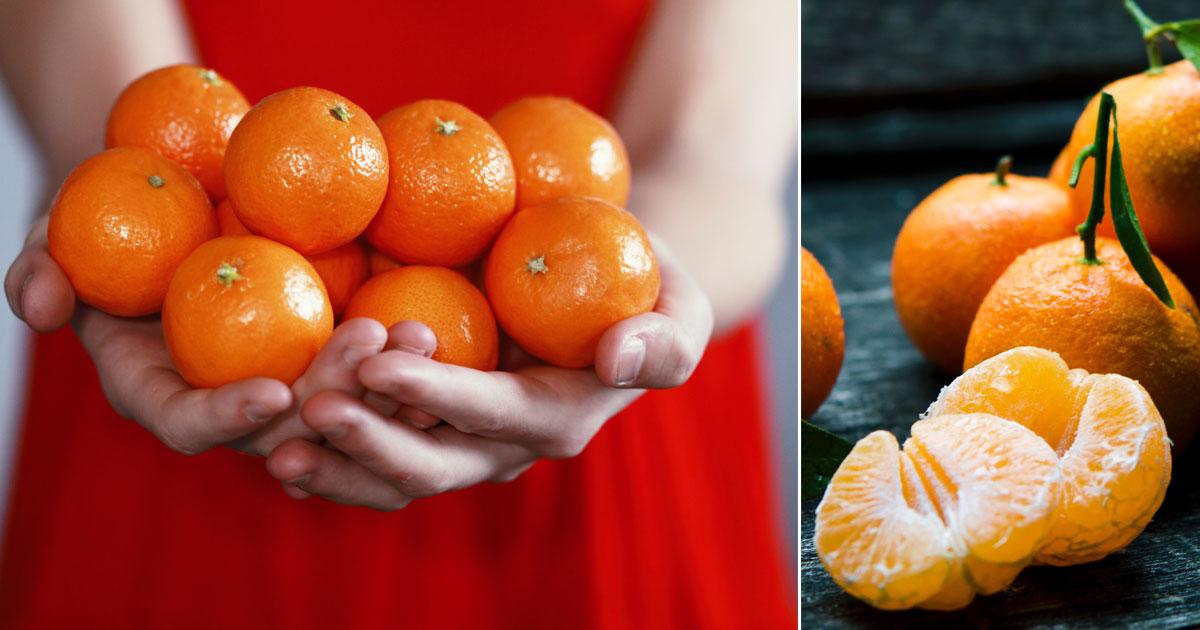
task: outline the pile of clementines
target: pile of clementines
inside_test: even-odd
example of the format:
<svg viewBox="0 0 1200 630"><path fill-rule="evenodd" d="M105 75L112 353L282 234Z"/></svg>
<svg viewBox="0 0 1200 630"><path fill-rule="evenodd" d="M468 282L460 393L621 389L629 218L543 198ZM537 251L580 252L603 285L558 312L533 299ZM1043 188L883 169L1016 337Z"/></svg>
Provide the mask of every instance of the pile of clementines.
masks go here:
<svg viewBox="0 0 1200 630"><path fill-rule="evenodd" d="M1127 0L1150 51L1150 69L1104 86L1087 105L1047 178L1013 175L1006 157L993 172L962 175L942 185L913 209L897 235L891 268L893 297L900 323L922 355L954 378L900 444L890 432L876 431L859 441L834 473L817 510L814 544L824 566L846 591L878 608L956 609L1004 588L1030 563L1067 565L1093 561L1124 548L1144 529L1162 503L1171 477L1171 454L1186 449L1200 429L1200 311L1185 281L1200 281L1200 35L1187 30L1192 21L1157 24ZM832 282L815 258L805 252L801 262L803 414L812 414L834 387L844 345L843 322ZM1163 67L1159 61L1157 40L1165 31L1187 59ZM1185 273L1182 281L1166 263Z"/></svg>
<svg viewBox="0 0 1200 630"><path fill-rule="evenodd" d="M527 352L551 364L575 369L593 364L598 337L616 321L651 310L657 301L660 274L649 241L638 221L625 210L631 171L621 139L606 121L568 98L530 97L513 102L486 120L462 105L442 100L422 100L398 107L376 120L346 97L315 87L294 87L269 96L252 107L232 82L210 69L178 64L153 71L132 82L114 103L106 129L106 150L85 160L64 181L51 207L48 230L49 250L82 301L113 316L142 317L160 313L166 344L179 373L194 387L213 387L259 375L291 383L303 373L340 318L369 317L389 326L406 319L425 323L437 337L436 360L483 370L497 368L500 328Z"/></svg>

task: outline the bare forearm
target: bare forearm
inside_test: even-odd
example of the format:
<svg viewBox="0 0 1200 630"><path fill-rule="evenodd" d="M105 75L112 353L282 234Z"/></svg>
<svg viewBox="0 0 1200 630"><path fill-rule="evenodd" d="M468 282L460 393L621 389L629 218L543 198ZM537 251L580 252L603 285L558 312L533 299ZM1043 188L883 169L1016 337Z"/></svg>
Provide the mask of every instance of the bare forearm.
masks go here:
<svg viewBox="0 0 1200 630"><path fill-rule="evenodd" d="M45 160L47 181L59 182L77 162L102 148L104 126L107 112L122 87L138 75L155 67L190 60L194 57L177 3L157 0L0 0L0 67L12 96Z"/></svg>

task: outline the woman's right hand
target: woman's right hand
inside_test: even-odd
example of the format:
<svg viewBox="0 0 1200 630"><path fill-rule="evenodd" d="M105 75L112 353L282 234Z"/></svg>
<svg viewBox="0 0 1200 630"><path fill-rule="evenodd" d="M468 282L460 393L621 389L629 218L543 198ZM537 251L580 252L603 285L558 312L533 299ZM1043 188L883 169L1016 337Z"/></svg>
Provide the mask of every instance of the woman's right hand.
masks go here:
<svg viewBox="0 0 1200 630"><path fill-rule="evenodd" d="M276 379L251 378L213 389L192 389L173 367L163 338L160 320L156 317L134 319L114 317L78 302L66 275L50 256L47 247L47 216L43 216L33 226L24 247L5 277L5 293L13 312L37 332L51 332L70 322L93 361L107 399L117 413L140 424L173 450L187 454L196 454L214 446L234 442L235 448L264 456L277 445L290 438L319 439L299 418L299 406L311 395L328 389L361 396L357 373L358 362L382 350L387 340L387 331L375 321L356 320L339 327L305 373L291 388Z"/></svg>

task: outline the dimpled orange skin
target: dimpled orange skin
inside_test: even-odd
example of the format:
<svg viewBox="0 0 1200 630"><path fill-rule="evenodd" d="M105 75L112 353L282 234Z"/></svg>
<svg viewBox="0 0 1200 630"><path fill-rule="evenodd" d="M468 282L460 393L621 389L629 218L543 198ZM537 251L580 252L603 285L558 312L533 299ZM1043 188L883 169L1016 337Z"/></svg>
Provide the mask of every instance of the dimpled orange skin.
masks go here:
<svg viewBox="0 0 1200 630"><path fill-rule="evenodd" d="M844 323L834 286L824 268L808 250L801 247L801 415L805 418L811 417L832 391L842 364L844 352Z"/></svg>
<svg viewBox="0 0 1200 630"><path fill-rule="evenodd" d="M578 198L562 200L519 210L498 237L483 268L486 291L500 326L527 352L558 367L581 368L594 364L596 347L602 334L616 322L653 310L661 287L658 266L646 233L633 215L603 200Z"/></svg>
<svg viewBox="0 0 1200 630"><path fill-rule="evenodd" d="M340 318L350 298L370 274L370 264L363 246L355 240L329 251L305 257L313 266L320 276L330 300L335 318ZM224 200L216 209L221 236L236 236L253 234L238 220L230 200Z"/></svg>
<svg viewBox="0 0 1200 630"><path fill-rule="evenodd" d="M299 87L278 92L255 105L232 133L226 155L225 177L228 193L240 220L250 231L289 246L306 255L323 253L355 239L367 226L378 210L389 185L386 151L381 132L365 111L340 95L319 88Z"/></svg>
<svg viewBox="0 0 1200 630"><path fill-rule="evenodd" d="M134 317L159 312L173 272L194 249L217 235L217 223L203 188L186 170L156 153L141 148L115 148L101 152L82 162L65 180L53 202L49 216L48 245L51 256L64 271L81 300L111 315ZM155 187L150 178L161 178L161 187Z"/></svg>
<svg viewBox="0 0 1200 630"><path fill-rule="evenodd" d="M1163 72L1157 75L1139 74L1123 78L1104 87L1114 97L1125 173L1132 201L1149 245L1156 254L1172 261L1200 261L1200 170L1200 75L1192 64L1185 60L1165 66ZM1067 145L1052 169L1052 175L1066 182L1074 159L1083 148L1094 141L1098 96L1090 101L1078 120ZM1094 161L1089 159L1081 168L1079 181L1071 194L1078 221L1082 221L1091 205ZM1112 221L1103 221L1098 230L1101 235L1114 237Z"/></svg>
<svg viewBox="0 0 1200 630"><path fill-rule="evenodd" d="M345 313L346 319L364 317L373 318L389 328L400 321L413 320L426 324L435 334L437 346L432 358L437 361L485 371L495 370L498 359L498 334L495 321L487 300L479 290L460 274L452 270L440 267L413 265L387 271L368 280L351 299Z"/></svg>
<svg viewBox="0 0 1200 630"><path fill-rule="evenodd" d="M238 88L211 69L185 64L179 64L158 69L141 76L127 86L114 103L107 122L105 144L107 148L124 146L150 149L179 164L195 176L213 201L225 197L223 166L227 145L231 134L250 106Z"/></svg>
<svg viewBox="0 0 1200 630"><path fill-rule="evenodd" d="M250 377L274 378L291 385L305 370L333 332L334 316L323 285L313 266L294 250L264 238L253 236L219 237L200 246L179 268L172 281L162 310L163 335L175 366L186 381L196 388L212 388ZM237 277L222 279L222 270L235 269Z"/></svg>
<svg viewBox="0 0 1200 630"><path fill-rule="evenodd" d="M1177 307L1171 310L1159 301L1134 271L1119 243L1111 239L1097 238L1097 252L1104 265L1081 264L1082 246L1078 238L1067 238L1031 249L1016 259L993 286L979 308L966 345L964 370L1013 347L1034 346L1057 352L1068 365L1094 373L1117 373L1136 380L1148 391L1158 409L1177 448L1186 450L1200 422L1200 399L1193 394L1200 379L1200 326L1196 301L1171 270L1155 259Z"/></svg>
<svg viewBox="0 0 1200 630"><path fill-rule="evenodd" d="M490 122L502 138L512 158L517 173L517 208L523 208L570 196L587 196L599 198L625 208L630 186L630 167L625 148L615 129L604 119L569 98L542 96L523 98L508 105L493 115Z"/></svg>
<svg viewBox="0 0 1200 630"><path fill-rule="evenodd" d="M366 236L373 246L401 263L452 266L462 265L479 258L514 211L516 185L512 162L502 140L486 121L462 105L445 100L422 100L392 110L377 121L388 150L390 184L381 209L367 229Z"/></svg>
<svg viewBox="0 0 1200 630"><path fill-rule="evenodd" d="M1029 248L1073 234L1077 222L1066 188L1047 179L1007 175L1005 185L995 185L995 174L960 175L939 188L917 206L907 218L897 238L892 259L891 276L894 300L901 324L920 351L946 373L957 374L961 369L965 344L975 313L990 287L1016 257Z"/></svg>

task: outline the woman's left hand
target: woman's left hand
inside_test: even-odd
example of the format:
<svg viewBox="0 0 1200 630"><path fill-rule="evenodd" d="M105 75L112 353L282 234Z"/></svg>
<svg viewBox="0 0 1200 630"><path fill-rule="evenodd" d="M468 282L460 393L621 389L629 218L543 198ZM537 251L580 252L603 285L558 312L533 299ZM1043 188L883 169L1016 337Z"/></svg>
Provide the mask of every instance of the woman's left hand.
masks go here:
<svg viewBox="0 0 1200 630"><path fill-rule="evenodd" d="M670 388L682 384L696 368L713 329L712 309L704 294L659 241L652 240L662 275L662 287L655 311L618 322L599 341L594 369L567 369L531 364L527 357L513 356L503 362L508 371L483 372L430 360L436 342L427 326L403 321L390 331L389 349L362 362L357 374L369 392L363 399L330 390L311 397L300 411L303 421L327 441L326 446L299 439L286 442L271 452L266 466L294 499L318 495L337 502L389 510L400 509L413 500L488 482L512 481L540 458L561 459L578 455L606 421L650 388Z"/></svg>

